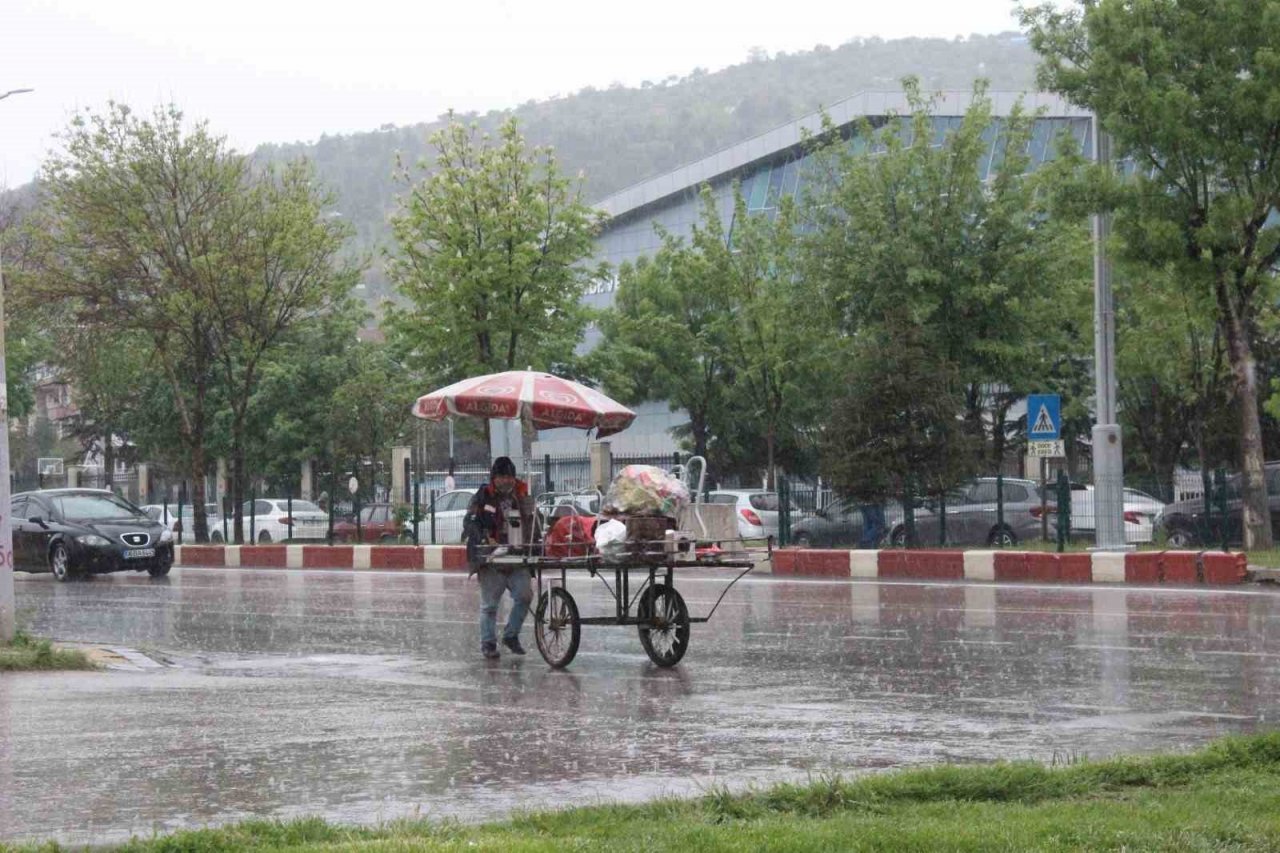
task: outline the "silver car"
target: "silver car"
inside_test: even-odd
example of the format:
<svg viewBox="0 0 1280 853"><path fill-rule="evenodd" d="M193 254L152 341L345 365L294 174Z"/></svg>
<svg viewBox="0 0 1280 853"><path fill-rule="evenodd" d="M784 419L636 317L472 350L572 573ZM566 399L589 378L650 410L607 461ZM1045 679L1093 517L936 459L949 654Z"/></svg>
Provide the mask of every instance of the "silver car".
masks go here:
<svg viewBox="0 0 1280 853"><path fill-rule="evenodd" d="M952 491L944 502L930 500L915 514L916 544L925 547L933 545L985 545L997 547L1011 547L1021 542L1042 538L1042 505L1038 483L1028 479L1003 478L1003 513L998 507L997 478L978 478L968 485ZM889 540L893 547L903 547L906 543L906 525L901 522L891 528ZM940 541L940 514L945 509L946 523L945 543ZM1050 536L1055 535L1056 517L1050 514L1048 525ZM1050 492L1047 502L1048 511L1056 513L1056 502Z"/></svg>

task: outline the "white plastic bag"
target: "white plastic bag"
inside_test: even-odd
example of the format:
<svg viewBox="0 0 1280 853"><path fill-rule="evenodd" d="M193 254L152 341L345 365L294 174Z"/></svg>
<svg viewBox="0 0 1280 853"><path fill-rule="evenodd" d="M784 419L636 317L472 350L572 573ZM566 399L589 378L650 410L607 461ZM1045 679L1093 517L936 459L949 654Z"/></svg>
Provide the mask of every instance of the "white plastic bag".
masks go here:
<svg viewBox="0 0 1280 853"><path fill-rule="evenodd" d="M597 525L595 532L595 541L597 550L605 559L622 557L626 546L627 529L624 523L615 519L611 519Z"/></svg>

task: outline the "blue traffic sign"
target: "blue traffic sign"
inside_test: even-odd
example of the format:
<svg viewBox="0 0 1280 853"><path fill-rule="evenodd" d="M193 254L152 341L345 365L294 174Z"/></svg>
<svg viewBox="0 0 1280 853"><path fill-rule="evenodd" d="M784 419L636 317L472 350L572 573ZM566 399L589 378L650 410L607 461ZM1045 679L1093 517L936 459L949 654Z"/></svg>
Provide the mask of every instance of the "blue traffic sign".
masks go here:
<svg viewBox="0 0 1280 853"><path fill-rule="evenodd" d="M1032 441L1058 440L1061 436L1061 409L1060 396L1055 394L1034 394L1028 396L1027 411L1027 438Z"/></svg>

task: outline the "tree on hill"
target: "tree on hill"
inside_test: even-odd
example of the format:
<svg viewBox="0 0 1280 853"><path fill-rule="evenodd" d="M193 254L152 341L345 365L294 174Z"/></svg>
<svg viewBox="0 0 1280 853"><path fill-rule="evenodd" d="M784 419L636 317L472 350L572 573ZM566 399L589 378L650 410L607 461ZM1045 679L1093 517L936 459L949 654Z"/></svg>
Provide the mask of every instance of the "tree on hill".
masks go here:
<svg viewBox="0 0 1280 853"><path fill-rule="evenodd" d="M408 164L429 158L433 149L428 140L456 119L497 137L503 124L514 117L530 144L554 148L563 174L583 174L582 197L592 203L632 184L666 172L863 91L895 89L903 76L918 76L923 90L968 89L976 77L988 79L995 90L1025 90L1034 85L1035 55L1022 34L1008 33L959 39L860 39L836 46L776 55L766 61L746 61L715 72L701 70L633 87L584 88L572 94L480 114L462 111L418 124L347 135L327 135L313 143L263 145L253 156L280 163L304 157L315 164L318 176L338 193L338 209L355 229L357 247L366 251L390 243L387 215L396 209L400 185L394 165L398 156ZM374 267L364 274L374 301L390 294L382 269Z"/></svg>

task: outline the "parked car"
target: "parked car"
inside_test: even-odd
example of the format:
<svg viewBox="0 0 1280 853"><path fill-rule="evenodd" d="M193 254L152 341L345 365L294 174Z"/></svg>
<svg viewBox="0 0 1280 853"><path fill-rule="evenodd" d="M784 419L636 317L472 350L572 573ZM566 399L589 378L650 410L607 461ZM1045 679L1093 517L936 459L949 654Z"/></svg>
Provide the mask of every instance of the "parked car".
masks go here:
<svg viewBox="0 0 1280 853"><path fill-rule="evenodd" d="M437 496L434 511L435 536L434 543L439 544L452 544L461 542L464 521L471 498L476 494L475 490L454 490ZM421 511L423 515L418 524L418 543L423 544L431 544L432 520L430 506L424 506Z"/></svg>
<svg viewBox="0 0 1280 853"><path fill-rule="evenodd" d="M1136 544L1153 542L1155 521L1163 512L1166 505L1153 497L1135 489L1125 488L1123 492L1123 514L1126 542ZM1093 537L1097 527L1094 498L1095 486L1088 484L1072 484L1071 505L1071 527L1073 535Z"/></svg>
<svg viewBox="0 0 1280 853"><path fill-rule="evenodd" d="M1229 546L1243 545L1243 523L1242 474L1229 476L1225 483L1225 518L1215 500L1213 510L1206 519L1205 500L1201 497L1167 504L1158 522L1157 533L1164 536L1170 548L1188 548L1221 545L1225 537ZM1265 466L1265 478L1273 529L1280 530L1280 462L1267 462Z"/></svg>
<svg viewBox="0 0 1280 853"><path fill-rule="evenodd" d="M161 523L150 518L138 507L106 490L86 489L55 489L14 494L11 500L14 569L28 572L51 572L59 582L86 575L124 571L146 571L154 577L167 575L173 562L173 533Z"/></svg>
<svg viewBox="0 0 1280 853"><path fill-rule="evenodd" d="M357 531L359 534L359 541L368 542L396 542L402 535L410 530L409 524L397 520L394 504L379 502L362 507L360 511L360 523L359 528L353 521L345 520L334 525L334 541L351 542L357 541Z"/></svg>
<svg viewBox="0 0 1280 853"><path fill-rule="evenodd" d="M194 510L188 505L183 505L181 518L177 514L177 505L150 504L139 507L148 517L163 524L173 532L175 540L190 544L194 542ZM216 503L206 503L206 520L208 527L209 541L216 544L223 543L222 519L218 513Z"/></svg>
<svg viewBox="0 0 1280 853"><path fill-rule="evenodd" d="M1010 547L1022 541L1037 539L1041 537L1041 498L1038 484L1032 480L1009 478L1003 479L1003 521L997 503L997 478L978 478L967 486L954 490L945 501L946 529L946 545L983 545ZM924 506L915 511L916 543L921 544L939 544L941 502L925 501ZM891 546L900 547L906 545L906 529L903 521L892 527L889 539ZM1050 492L1047 502L1049 507L1056 508L1056 502Z"/></svg>
<svg viewBox="0 0 1280 853"><path fill-rule="evenodd" d="M328 534L328 515L311 501L295 499L291 501L283 499L259 498L252 501L245 501L242 507L244 536L248 540L251 534L254 542L261 543L279 542L291 539L326 539Z"/></svg>
<svg viewBox="0 0 1280 853"><path fill-rule="evenodd" d="M707 502L711 503L730 504L736 507L739 536L744 539L758 539L778 535L778 513L780 506L778 495L774 492L759 490L718 490L709 492ZM799 510L793 505L791 509L794 515Z"/></svg>
<svg viewBox="0 0 1280 853"><path fill-rule="evenodd" d="M794 518L791 529L791 542L800 547L856 547L861 541L865 522L861 503L853 499L835 500L822 510L802 518ZM888 538L891 530L902 523L904 517L900 503L895 501L884 506L885 522L880 537L882 541ZM929 510L916 509L917 518Z"/></svg>

